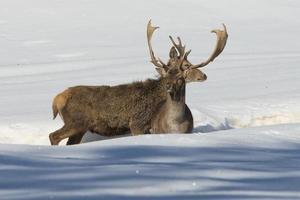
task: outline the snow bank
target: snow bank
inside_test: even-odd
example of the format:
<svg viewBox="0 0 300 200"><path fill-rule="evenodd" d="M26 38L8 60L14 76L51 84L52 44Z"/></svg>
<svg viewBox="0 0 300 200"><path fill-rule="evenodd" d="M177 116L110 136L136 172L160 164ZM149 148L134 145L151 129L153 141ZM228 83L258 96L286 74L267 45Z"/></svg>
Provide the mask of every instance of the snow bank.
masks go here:
<svg viewBox="0 0 300 200"><path fill-rule="evenodd" d="M6 199L135 199L200 199L296 199L300 198L300 162L299 158L300 132L299 124L221 131L216 134L186 134L153 135L130 137L96 142L69 147L63 146L52 148L44 146L20 145L1 145L0 195Z"/></svg>

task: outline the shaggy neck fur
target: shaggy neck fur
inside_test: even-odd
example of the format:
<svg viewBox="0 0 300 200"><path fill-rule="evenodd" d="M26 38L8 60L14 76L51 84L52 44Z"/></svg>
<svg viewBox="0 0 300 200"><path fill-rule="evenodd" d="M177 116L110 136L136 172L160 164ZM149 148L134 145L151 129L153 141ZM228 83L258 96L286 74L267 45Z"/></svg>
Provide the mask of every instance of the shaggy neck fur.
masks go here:
<svg viewBox="0 0 300 200"><path fill-rule="evenodd" d="M169 117L170 115L170 120L180 120L185 114L186 105L185 104L185 84L181 89L173 93L169 93L167 94L166 105L168 112Z"/></svg>

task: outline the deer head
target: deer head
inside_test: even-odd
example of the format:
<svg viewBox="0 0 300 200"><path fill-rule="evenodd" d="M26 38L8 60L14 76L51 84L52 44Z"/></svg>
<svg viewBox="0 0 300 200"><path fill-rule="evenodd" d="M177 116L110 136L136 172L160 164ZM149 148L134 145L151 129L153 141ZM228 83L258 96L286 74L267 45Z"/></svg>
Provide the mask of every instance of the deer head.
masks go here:
<svg viewBox="0 0 300 200"><path fill-rule="evenodd" d="M215 29L211 31L217 35L217 42L214 50L210 57L205 61L198 64L194 65L189 62L187 58L191 51L185 51L185 47L182 43L180 37L177 37L178 41L178 45L170 35L169 37L173 45L170 50L169 56L169 60L166 65L160 58L156 58L154 52L152 48L151 41L154 31L160 27L153 27L150 20L147 27L147 37L148 45L150 53L151 61L156 67L156 69L161 76L164 77L168 74L167 72L171 69L175 68L180 69L181 73L183 73L184 78L186 82L190 82L205 81L208 77L199 69L207 65L211 62L222 52L225 47L228 36L226 27L223 23L224 30Z"/></svg>
<svg viewBox="0 0 300 200"><path fill-rule="evenodd" d="M171 68L166 72L165 77L166 84L165 82L165 88L167 92L170 97L170 100L177 102L185 102L185 91L186 79L185 75L181 69L179 68L173 67L175 68Z"/></svg>

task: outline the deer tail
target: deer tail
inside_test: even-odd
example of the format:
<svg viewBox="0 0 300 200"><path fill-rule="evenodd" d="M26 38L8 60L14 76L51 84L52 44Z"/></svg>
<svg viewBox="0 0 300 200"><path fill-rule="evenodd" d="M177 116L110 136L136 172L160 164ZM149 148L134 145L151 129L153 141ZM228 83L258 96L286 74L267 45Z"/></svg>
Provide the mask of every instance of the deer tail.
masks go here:
<svg viewBox="0 0 300 200"><path fill-rule="evenodd" d="M54 99L52 105L53 114L53 118L54 120L57 116L58 113L62 119L63 117L61 112L62 110L65 106L67 102L69 94L69 90L67 90L57 95Z"/></svg>
<svg viewBox="0 0 300 200"><path fill-rule="evenodd" d="M53 121L55 119L58 113L58 110L56 104L54 102L55 102L54 100L52 106L53 116Z"/></svg>

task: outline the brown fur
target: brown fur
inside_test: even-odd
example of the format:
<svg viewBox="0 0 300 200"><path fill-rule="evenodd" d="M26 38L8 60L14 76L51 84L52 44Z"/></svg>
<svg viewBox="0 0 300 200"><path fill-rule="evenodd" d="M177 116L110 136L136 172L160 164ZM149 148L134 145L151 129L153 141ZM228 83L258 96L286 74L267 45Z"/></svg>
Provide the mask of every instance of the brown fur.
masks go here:
<svg viewBox="0 0 300 200"><path fill-rule="evenodd" d="M69 97L70 97L70 90L68 89L63 92L57 95L54 99L52 105L53 115L53 119L55 119L58 113L59 113L62 118L61 111L65 106Z"/></svg>
<svg viewBox="0 0 300 200"><path fill-rule="evenodd" d="M123 134L130 132L135 135L147 133L150 129L151 119L159 104L166 99L165 84L167 78L162 78L155 80L149 79L142 82L138 82L110 87L111 86L78 86L69 88L55 97L53 103L53 115L55 116L59 113L65 124L63 128L50 134L49 137L52 144L57 144L63 139L69 137L69 141L68 144L73 144L73 140L77 142L83 135L88 130L105 136L109 136Z"/></svg>

